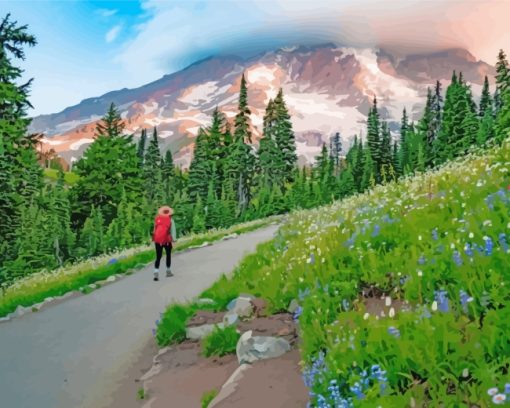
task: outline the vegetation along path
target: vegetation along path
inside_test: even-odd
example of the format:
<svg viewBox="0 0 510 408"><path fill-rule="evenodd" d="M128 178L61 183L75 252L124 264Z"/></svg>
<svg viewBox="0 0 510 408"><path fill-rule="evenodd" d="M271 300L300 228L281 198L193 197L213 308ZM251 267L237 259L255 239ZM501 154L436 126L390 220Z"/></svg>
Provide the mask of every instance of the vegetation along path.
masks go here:
<svg viewBox="0 0 510 408"><path fill-rule="evenodd" d="M223 273L231 271L247 252L253 251L258 243L268 240L274 235L277 227L271 226L214 245L175 255L173 262L174 278L161 278L159 282L152 282L152 264L142 271L85 296L74 298L37 313L31 313L0 326L0 371L2 378L0 384L1 406L25 408L94 407L110 406L110 397L122 382L124 370L131 365L142 345L146 343L160 314L169 303L186 301L207 288Z"/></svg>

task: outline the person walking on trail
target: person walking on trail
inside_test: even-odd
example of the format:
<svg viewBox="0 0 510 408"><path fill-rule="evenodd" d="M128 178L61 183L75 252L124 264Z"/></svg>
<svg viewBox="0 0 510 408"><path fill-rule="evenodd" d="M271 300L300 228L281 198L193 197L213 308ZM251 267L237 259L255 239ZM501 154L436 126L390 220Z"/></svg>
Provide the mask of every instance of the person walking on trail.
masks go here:
<svg viewBox="0 0 510 408"><path fill-rule="evenodd" d="M153 231L153 242L155 243L156 255L156 259L154 267L154 281L159 281L159 268L164 248L166 255L166 276L169 277L173 276L171 269L171 253L173 244L176 240L176 233L175 222L172 218L173 213L173 209L167 206L163 206L158 211L158 213L155 219Z"/></svg>

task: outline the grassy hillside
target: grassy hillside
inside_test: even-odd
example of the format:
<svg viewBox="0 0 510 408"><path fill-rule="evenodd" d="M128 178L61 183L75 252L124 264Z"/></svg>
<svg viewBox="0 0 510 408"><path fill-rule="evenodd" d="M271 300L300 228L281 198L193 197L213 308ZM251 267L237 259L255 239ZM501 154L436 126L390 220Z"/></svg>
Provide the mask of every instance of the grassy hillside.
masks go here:
<svg viewBox="0 0 510 408"><path fill-rule="evenodd" d="M72 172L65 172L64 179L65 183L69 185L73 185L78 181L79 177L78 175ZM57 181L58 179L58 170L54 169L44 169L44 176L48 179L49 179L53 181Z"/></svg>
<svg viewBox="0 0 510 408"><path fill-rule="evenodd" d="M510 239L510 141L503 146L484 153L473 153L438 170L384 186L324 208L294 213L275 240L259 247L257 253L246 258L230 279L224 278L203 294L224 305L240 292L249 292L268 300L272 311L284 309L293 298L298 299L301 307L296 314L300 325L305 382L310 388L313 406L321 407L490 406L505 398L505 390L510 393L510 346L508 340L510 329L510 258L508 246Z"/></svg>

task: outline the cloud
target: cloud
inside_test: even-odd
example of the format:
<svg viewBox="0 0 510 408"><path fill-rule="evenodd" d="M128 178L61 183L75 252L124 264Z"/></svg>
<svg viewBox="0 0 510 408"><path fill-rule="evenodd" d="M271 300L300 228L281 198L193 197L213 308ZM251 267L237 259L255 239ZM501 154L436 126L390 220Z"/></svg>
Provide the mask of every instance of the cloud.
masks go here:
<svg viewBox="0 0 510 408"><path fill-rule="evenodd" d="M470 1L450 1L394 0L390 1L368 0L317 0L313 1L293 0L246 0L241 2L193 0L166 2L147 0L141 6L150 17L138 27L135 37L124 45L116 60L125 66L127 71L144 70L144 75L153 77L178 70L198 59L217 54L248 55L272 48L297 44L309 45L325 42L333 42L343 45L364 47L383 46L403 53L424 52L454 47L466 47L479 58L494 62L498 49L510 45L510 33L506 28L506 16L510 15L510 2L494 0ZM137 62L140 55L144 56L143 68Z"/></svg>
<svg viewBox="0 0 510 408"><path fill-rule="evenodd" d="M122 28L122 25L119 24L110 29L106 34L105 37L106 42L109 43L113 42L118 36Z"/></svg>
<svg viewBox="0 0 510 408"><path fill-rule="evenodd" d="M102 17L106 18L114 15L119 11L116 9L99 9L95 11L97 12L96 13Z"/></svg>

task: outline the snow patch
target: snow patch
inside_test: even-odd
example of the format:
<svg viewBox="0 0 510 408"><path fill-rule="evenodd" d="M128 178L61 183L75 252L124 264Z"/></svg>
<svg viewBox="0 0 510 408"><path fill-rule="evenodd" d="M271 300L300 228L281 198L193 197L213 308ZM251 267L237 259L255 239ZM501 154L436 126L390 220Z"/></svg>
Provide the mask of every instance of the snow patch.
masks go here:
<svg viewBox="0 0 510 408"><path fill-rule="evenodd" d="M47 144L51 146L56 146L65 143L65 141L59 140L53 140L44 138L40 140L45 144Z"/></svg>
<svg viewBox="0 0 510 408"><path fill-rule="evenodd" d="M142 105L144 110L144 114L149 114L155 111L158 107L158 103L157 102L153 102L149 104L144 104Z"/></svg>
<svg viewBox="0 0 510 408"><path fill-rule="evenodd" d="M94 121L101 119L101 115L91 115L90 117L79 120L68 121L57 125L56 128L56 133L63 133L72 130L81 125L87 124Z"/></svg>
<svg viewBox="0 0 510 408"><path fill-rule="evenodd" d="M197 127L192 127L187 129L188 132L196 136L197 135L200 128L199 126L195 126Z"/></svg>
<svg viewBox="0 0 510 408"><path fill-rule="evenodd" d="M216 81L208 81L208 82L186 89L188 93L178 98L179 101L196 106L202 103L212 102L212 97L218 89Z"/></svg>
<svg viewBox="0 0 510 408"><path fill-rule="evenodd" d="M94 140L95 139L85 138L71 144L70 147L71 150L78 150L81 146L85 144L89 144L93 142Z"/></svg>
<svg viewBox="0 0 510 408"><path fill-rule="evenodd" d="M162 138L166 138L171 136L175 133L172 131L159 131L158 134L159 137Z"/></svg>
<svg viewBox="0 0 510 408"><path fill-rule="evenodd" d="M275 80L275 74L276 68L270 68L264 65L260 65L252 69L247 72L247 78L248 82L253 83L267 82L271 82Z"/></svg>

